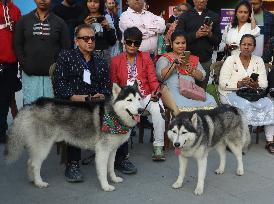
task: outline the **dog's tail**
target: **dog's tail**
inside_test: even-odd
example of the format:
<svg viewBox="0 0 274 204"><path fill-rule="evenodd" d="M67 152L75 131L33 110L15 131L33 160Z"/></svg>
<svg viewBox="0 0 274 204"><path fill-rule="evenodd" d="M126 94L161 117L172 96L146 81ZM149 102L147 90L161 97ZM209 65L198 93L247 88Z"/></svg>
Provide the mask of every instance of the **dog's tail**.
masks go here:
<svg viewBox="0 0 274 204"><path fill-rule="evenodd" d="M19 127L17 127L18 123L17 124L15 120L14 122L15 122L12 127L8 132L8 136L7 143L5 147L4 155L7 163L11 163L17 160L20 156L23 150L25 145L24 134L21 132Z"/></svg>

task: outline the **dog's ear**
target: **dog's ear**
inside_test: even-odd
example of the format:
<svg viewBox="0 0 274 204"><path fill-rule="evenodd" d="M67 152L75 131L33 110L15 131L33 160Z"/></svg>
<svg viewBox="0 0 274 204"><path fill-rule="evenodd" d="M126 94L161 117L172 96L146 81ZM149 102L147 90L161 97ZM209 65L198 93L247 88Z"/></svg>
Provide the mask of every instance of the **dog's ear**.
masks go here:
<svg viewBox="0 0 274 204"><path fill-rule="evenodd" d="M114 96L115 100L121 91L121 87L116 83L113 83L112 90L113 98Z"/></svg>
<svg viewBox="0 0 274 204"><path fill-rule="evenodd" d="M192 124L194 127L196 129L198 125L198 117L197 113L194 113L191 119Z"/></svg>

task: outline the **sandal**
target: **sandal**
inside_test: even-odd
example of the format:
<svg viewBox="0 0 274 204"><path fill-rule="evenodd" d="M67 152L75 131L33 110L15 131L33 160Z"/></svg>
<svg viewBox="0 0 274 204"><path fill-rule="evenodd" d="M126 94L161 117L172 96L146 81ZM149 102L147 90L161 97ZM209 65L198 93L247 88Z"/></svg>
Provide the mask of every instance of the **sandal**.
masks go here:
<svg viewBox="0 0 274 204"><path fill-rule="evenodd" d="M268 151L270 154L274 154L274 141L270 142L267 142L266 146L265 147Z"/></svg>

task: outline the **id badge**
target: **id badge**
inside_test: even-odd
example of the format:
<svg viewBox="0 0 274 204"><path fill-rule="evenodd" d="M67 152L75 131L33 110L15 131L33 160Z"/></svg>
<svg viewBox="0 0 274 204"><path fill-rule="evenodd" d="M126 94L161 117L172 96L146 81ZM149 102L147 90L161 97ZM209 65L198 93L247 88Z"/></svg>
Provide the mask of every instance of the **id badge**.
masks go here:
<svg viewBox="0 0 274 204"><path fill-rule="evenodd" d="M84 70L83 77L83 81L86 83L91 84L90 75L91 77L90 71L85 69Z"/></svg>

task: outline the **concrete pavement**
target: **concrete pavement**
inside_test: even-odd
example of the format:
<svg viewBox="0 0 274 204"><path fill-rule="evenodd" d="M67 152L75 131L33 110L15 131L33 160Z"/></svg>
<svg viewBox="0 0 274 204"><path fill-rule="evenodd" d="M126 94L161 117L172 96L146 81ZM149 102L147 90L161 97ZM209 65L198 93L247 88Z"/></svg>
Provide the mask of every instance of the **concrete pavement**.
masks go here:
<svg viewBox="0 0 274 204"><path fill-rule="evenodd" d="M176 179L178 174L178 160L172 150L166 153L167 161L159 163L151 161L152 146L149 142L149 132L146 132L145 144L138 144L136 136L133 148L130 152L130 159L135 163L138 168L138 173L135 175L122 175L118 172L124 179L124 182L120 184L114 184L117 190L113 192L103 192L100 187L97 178L94 164L80 167L85 175L85 182L74 184L66 183L64 176L64 166L59 164L60 159L56 154L56 147L53 148L48 158L44 163L42 167L42 176L44 180L50 183L50 187L46 189L38 189L28 182L26 171L27 152L15 163L8 165L4 162L3 155L4 146L0 144L0 203L22 204L37 203L65 203L124 204L155 204L182 203L192 204L193 203L217 204L222 203L252 203L256 204L273 203L274 199L274 155L270 155L264 148L264 135L261 135L261 139L259 145L255 144L255 135L252 135L252 143L250 151L244 157L245 174L240 177L235 175L236 165L236 160L232 154L228 152L226 171L224 175L215 175L213 171L217 168L219 159L215 150L209 154L208 167L204 193L202 196L195 196L193 192L195 188L197 177L197 170L195 160L190 160L183 188L175 190L170 187ZM87 151L83 153L87 156Z"/></svg>

